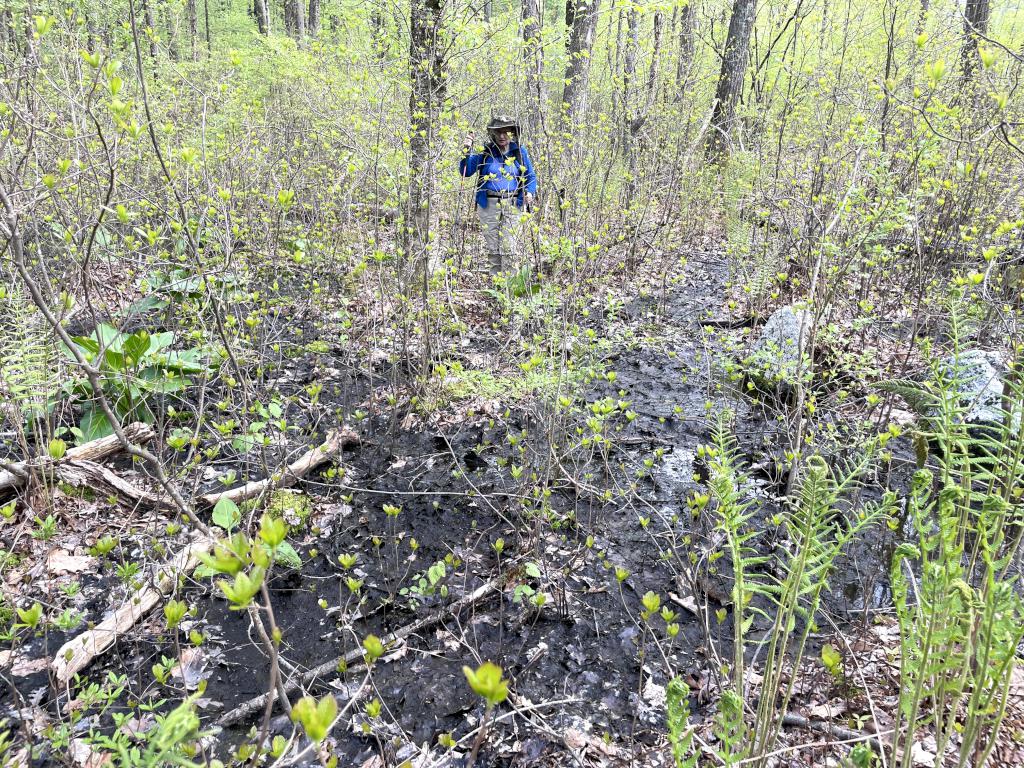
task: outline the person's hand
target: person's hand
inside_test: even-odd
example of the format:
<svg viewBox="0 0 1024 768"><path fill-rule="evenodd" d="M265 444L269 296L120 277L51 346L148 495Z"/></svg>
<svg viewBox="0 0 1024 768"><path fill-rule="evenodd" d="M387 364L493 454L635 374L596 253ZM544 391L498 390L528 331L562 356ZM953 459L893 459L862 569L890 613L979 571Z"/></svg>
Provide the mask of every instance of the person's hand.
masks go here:
<svg viewBox="0 0 1024 768"><path fill-rule="evenodd" d="M466 153L472 148L475 136L474 132L470 132L466 137L463 144L463 149Z"/></svg>
<svg viewBox="0 0 1024 768"><path fill-rule="evenodd" d="M529 192L525 192L524 199L526 207L531 207L535 199L533 194Z"/></svg>

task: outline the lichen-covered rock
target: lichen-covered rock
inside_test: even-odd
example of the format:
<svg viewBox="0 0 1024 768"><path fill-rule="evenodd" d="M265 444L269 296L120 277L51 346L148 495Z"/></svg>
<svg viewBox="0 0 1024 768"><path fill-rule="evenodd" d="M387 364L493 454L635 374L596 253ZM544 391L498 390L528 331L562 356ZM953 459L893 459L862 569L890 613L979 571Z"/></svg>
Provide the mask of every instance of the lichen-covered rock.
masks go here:
<svg viewBox="0 0 1024 768"><path fill-rule="evenodd" d="M798 377L809 381L811 371L810 361L803 360L810 340L812 317L809 311L787 306L774 312L765 324L751 354L744 361L748 378L761 388L785 391L796 385Z"/></svg>
<svg viewBox="0 0 1024 768"><path fill-rule="evenodd" d="M980 350L971 350L944 358L943 368L958 391L960 404L965 408L964 423L988 426L997 426L1003 422L1004 411L1002 407L1003 383L1003 375L1007 369L1000 353Z"/></svg>

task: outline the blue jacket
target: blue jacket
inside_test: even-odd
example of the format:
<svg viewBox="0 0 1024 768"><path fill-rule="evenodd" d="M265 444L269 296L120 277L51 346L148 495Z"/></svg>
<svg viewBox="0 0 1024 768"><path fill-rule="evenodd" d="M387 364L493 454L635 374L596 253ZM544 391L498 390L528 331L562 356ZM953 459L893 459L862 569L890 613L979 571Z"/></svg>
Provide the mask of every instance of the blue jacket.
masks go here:
<svg viewBox="0 0 1024 768"><path fill-rule="evenodd" d="M537 179L535 171L526 149L515 142L510 142L508 152L503 156L495 144L489 142L482 153L468 155L460 160L459 169L462 176L467 177L479 173L476 196L477 205L482 208L488 207L487 192L506 192L518 191L516 197L516 205L522 209L524 202L524 196L526 192L536 195L537 189ZM516 170L517 159L521 162Z"/></svg>

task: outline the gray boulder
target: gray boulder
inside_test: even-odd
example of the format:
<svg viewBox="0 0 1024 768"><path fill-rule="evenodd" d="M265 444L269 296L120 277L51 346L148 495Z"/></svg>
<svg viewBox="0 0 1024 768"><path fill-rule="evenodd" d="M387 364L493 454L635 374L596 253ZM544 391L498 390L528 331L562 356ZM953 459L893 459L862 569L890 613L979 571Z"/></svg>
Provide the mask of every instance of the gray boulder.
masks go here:
<svg viewBox="0 0 1024 768"><path fill-rule="evenodd" d="M744 361L748 377L760 388L785 392L794 387L799 376L805 381L810 380L811 368L809 361L802 362L809 344L813 318L809 311L787 306L776 310L766 322L751 353Z"/></svg>
<svg viewBox="0 0 1024 768"><path fill-rule="evenodd" d="M955 355L951 355L943 360L943 368L958 390L960 403L965 408L964 421L969 424L989 426L1002 425L1004 414L1002 406L1003 378L1007 369L1002 356L996 352L980 350L971 350Z"/></svg>

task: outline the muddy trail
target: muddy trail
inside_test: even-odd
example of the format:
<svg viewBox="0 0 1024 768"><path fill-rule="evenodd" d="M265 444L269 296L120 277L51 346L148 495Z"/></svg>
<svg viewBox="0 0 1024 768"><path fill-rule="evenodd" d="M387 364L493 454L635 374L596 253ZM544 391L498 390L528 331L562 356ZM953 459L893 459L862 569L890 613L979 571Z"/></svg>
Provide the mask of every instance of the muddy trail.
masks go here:
<svg viewBox="0 0 1024 768"><path fill-rule="evenodd" d="M566 440L553 451L550 418L530 409L484 405L449 426L404 425L392 415L372 412L355 424L362 442L345 450L335 474L309 477L297 493L279 492L274 499L294 527L290 539L302 561L302 568L276 567L269 584L286 679L355 650L369 633L384 637L428 617L439 618L387 649L368 677L361 663L323 674L304 687L317 695L333 692L342 708L356 695L349 727L331 733L344 765L395 765L429 747L441 763L449 734L463 762L484 711L462 671L487 660L500 664L510 682L510 704L480 756L479 766L556 764L584 751L606 762L654 764L665 760L665 686L672 674L683 675L694 691L692 706L699 721L717 699L718 653L728 653L729 620L715 621L715 613L728 606L730 584L708 561L719 543L706 523L691 515L686 499L703 488L698 445L708 442L715 415L729 410L765 520L777 509L778 481L769 468L784 446L785 426L737 390L712 362L722 350L702 328L720 304L729 271L724 255L694 252L678 285L663 297L633 301L602 323L645 329L605 358L609 372L589 383L572 416L559 422ZM91 680L124 673L152 697L166 696L147 681L152 664L176 657L176 643L195 630L205 638L170 675L177 688L197 692L204 726L225 725L210 747L220 758L259 724L263 709L229 724L233 711L268 690L269 662L246 611L232 611L208 579L192 578L183 598L197 606L173 638L163 629L159 611L132 631L87 671ZM880 534L859 543L838 569L826 605L837 623L854 620L887 600L884 572L892 541ZM329 352L316 362L337 384L322 395L326 405L348 408L373 396L375 380L331 362ZM119 580L109 569L86 582L79 601L87 621L100 619ZM51 697L42 668L18 688L36 690L36 698L2 714L16 717L29 703L53 712L65 703ZM283 394L301 388L310 377L298 359L277 384ZM501 586L453 615L445 607L496 578ZM600 417L605 442L583 445L576 429ZM641 619L648 590L662 597L668 618ZM50 654L65 638L54 632L25 650L28 657ZM270 736L292 734L289 718L275 707ZM767 523L755 546L767 554L779 545ZM109 724L116 707L83 720L79 728ZM211 470L211 479L231 470L230 459ZM170 552L183 542L178 534L163 537ZM380 714L371 718L365 705L379 698ZM159 539L160 521L148 525Z"/></svg>

